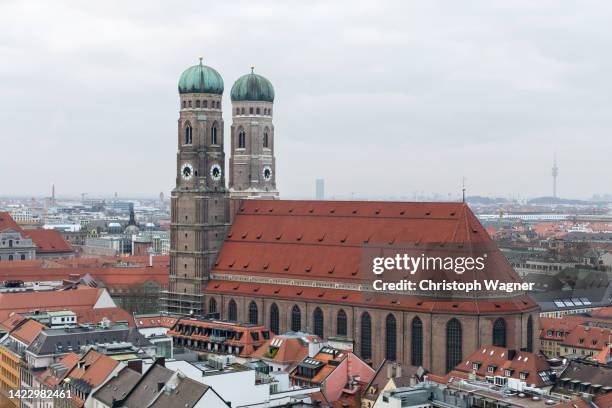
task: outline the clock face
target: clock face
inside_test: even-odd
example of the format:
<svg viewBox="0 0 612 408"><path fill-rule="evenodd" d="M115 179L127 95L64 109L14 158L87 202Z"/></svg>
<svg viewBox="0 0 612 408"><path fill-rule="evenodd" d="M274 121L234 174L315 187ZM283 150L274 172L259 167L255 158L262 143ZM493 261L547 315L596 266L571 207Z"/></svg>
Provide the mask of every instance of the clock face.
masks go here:
<svg viewBox="0 0 612 408"><path fill-rule="evenodd" d="M192 178L193 176L193 166L189 163L184 163L181 169L181 175L183 179L188 180Z"/></svg>
<svg viewBox="0 0 612 408"><path fill-rule="evenodd" d="M214 181L218 181L221 179L222 173L221 166L217 164L213 164L211 167L210 174L212 178Z"/></svg>
<svg viewBox="0 0 612 408"><path fill-rule="evenodd" d="M272 170L270 166L264 166L262 174L265 181L267 181L271 180L272 176Z"/></svg>

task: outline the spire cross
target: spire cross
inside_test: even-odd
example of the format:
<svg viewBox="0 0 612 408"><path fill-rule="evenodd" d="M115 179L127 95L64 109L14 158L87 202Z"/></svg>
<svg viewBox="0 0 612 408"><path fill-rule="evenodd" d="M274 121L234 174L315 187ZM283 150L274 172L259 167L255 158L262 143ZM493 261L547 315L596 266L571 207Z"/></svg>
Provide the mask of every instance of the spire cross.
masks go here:
<svg viewBox="0 0 612 408"><path fill-rule="evenodd" d="M251 67L250 66L251 70L252 75L254 72L254 68L256 67L252 66Z"/></svg>
<svg viewBox="0 0 612 408"><path fill-rule="evenodd" d="M202 65L203 61L203 57L201 56L200 55L199 60L200 65Z"/></svg>

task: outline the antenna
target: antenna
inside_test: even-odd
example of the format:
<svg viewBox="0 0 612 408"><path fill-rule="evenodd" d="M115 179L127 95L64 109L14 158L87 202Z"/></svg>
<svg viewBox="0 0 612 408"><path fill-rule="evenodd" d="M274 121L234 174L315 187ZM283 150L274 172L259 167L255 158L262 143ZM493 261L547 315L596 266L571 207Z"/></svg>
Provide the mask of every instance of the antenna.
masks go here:
<svg viewBox="0 0 612 408"><path fill-rule="evenodd" d="M466 178L464 176L462 179L462 202L465 203L466 196L465 195L466 191L465 182Z"/></svg>
<svg viewBox="0 0 612 408"><path fill-rule="evenodd" d="M553 165L552 169L553 185L553 197L557 199L557 186L558 166L557 164L556 151L553 156Z"/></svg>

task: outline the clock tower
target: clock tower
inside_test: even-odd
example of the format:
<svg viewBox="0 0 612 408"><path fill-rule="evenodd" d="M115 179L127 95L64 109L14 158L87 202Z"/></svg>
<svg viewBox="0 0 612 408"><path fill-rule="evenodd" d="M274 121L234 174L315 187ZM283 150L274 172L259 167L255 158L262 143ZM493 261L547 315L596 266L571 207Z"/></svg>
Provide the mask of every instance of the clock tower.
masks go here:
<svg viewBox="0 0 612 408"><path fill-rule="evenodd" d="M230 173L229 186L231 198L239 198L278 199L279 195L276 185L276 174L274 150L274 127L272 122L274 95L273 87L269 80L262 76L254 73L255 69L251 68L251 73L242 76L234 84L231 89L232 111L231 142Z"/></svg>
<svg viewBox="0 0 612 408"><path fill-rule="evenodd" d="M185 70L179 79L180 110L178 122L176 185L171 194L171 240L169 285L161 300L168 312L183 314L203 314L203 290L224 239L229 223L229 196L225 186L223 121L221 105L224 86L222 78L217 71L203 64L200 57L200 63Z"/></svg>

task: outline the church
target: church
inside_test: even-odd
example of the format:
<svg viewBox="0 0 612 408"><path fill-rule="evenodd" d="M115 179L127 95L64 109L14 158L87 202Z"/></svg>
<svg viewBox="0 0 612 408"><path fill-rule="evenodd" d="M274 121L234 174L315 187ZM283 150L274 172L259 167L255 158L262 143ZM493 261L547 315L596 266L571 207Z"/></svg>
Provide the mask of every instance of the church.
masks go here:
<svg viewBox="0 0 612 408"><path fill-rule="evenodd" d="M538 305L522 291L507 293L486 291L472 294L372 293L364 283L366 254L385 250L398 243L415 246L484 246L489 247L487 265L480 278L520 283L519 277L466 204L459 202L304 201L280 200L277 188L274 149L274 89L270 81L252 70L235 81L230 92L232 105L230 134L225 139L222 106L224 83L220 74L200 59L200 63L185 70L179 78L179 116L177 127L176 185L171 195L171 244L169 285L161 300L167 312L185 315L217 314L223 319L267 326L273 333L304 332L316 334L339 346L349 348L376 367L385 359L422 367L436 374L447 373L480 346L494 345L517 350L537 351L536 335L539 331ZM225 141L229 141L229 172L226 185Z"/></svg>

